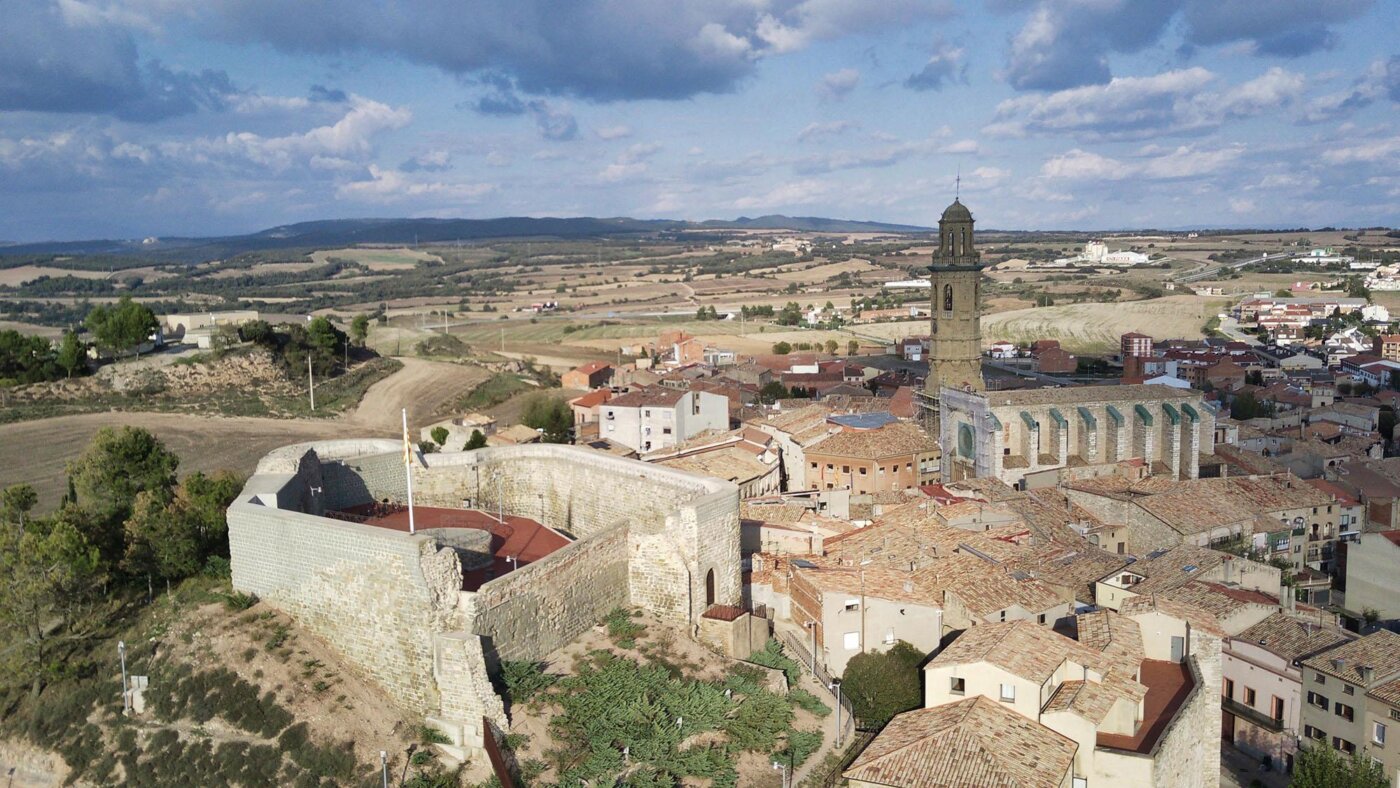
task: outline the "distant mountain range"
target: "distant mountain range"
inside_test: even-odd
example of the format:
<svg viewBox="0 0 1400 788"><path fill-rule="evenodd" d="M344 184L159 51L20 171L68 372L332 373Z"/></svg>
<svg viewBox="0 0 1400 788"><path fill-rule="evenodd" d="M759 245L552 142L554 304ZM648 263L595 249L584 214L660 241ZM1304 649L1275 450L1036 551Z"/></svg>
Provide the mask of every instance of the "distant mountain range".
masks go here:
<svg viewBox="0 0 1400 788"><path fill-rule="evenodd" d="M181 261L215 259L245 252L292 247L334 248L362 244L397 244L442 243L503 238L587 238L693 230L729 230L764 229L815 232L875 232L884 233L931 232L927 227L814 217L793 217L770 215L753 218L741 217L732 221L639 220L628 218L545 218L509 217L490 219L344 219L312 221L280 226L245 235L214 237L168 237L140 240L102 240L25 243L0 246L0 255L30 255L53 254L139 256Z"/></svg>

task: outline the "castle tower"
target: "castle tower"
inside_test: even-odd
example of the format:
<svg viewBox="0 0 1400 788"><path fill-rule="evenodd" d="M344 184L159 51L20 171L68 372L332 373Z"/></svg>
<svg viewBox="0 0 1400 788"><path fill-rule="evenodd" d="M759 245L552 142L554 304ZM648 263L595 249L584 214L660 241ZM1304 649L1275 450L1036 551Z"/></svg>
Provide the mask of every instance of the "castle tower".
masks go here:
<svg viewBox="0 0 1400 788"><path fill-rule="evenodd" d="M930 367L924 392L935 400L943 386L960 390L985 391L981 368L981 341L979 299L981 269L980 254L974 249L973 232L974 221L969 210L956 199L942 214L939 224L939 246L931 264L931 336Z"/></svg>

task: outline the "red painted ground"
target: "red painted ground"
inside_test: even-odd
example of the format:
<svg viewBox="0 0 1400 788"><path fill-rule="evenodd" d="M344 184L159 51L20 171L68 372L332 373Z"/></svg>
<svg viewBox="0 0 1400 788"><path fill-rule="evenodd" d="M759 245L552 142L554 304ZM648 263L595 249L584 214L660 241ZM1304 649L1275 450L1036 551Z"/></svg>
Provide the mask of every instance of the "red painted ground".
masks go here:
<svg viewBox="0 0 1400 788"><path fill-rule="evenodd" d="M415 506L414 511L414 525L417 530L440 528L469 528L492 533L491 549L496 561L491 567L466 573L464 577L464 590L473 591L489 580L539 560L570 543L568 538L529 518L506 515L503 522L493 514L475 510L453 509ZM344 513L357 522L407 533L409 520L407 508L392 504L367 504L348 509Z"/></svg>

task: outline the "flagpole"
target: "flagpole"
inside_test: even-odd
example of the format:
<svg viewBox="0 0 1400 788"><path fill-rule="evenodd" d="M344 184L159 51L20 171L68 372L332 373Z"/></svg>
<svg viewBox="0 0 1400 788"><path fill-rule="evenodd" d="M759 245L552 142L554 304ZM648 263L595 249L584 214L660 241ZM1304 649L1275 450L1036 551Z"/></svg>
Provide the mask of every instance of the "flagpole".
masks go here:
<svg viewBox="0 0 1400 788"><path fill-rule="evenodd" d="M416 533L414 514L412 478L412 453L407 424L406 407L402 411L404 448L407 489L409 524L409 534Z"/></svg>

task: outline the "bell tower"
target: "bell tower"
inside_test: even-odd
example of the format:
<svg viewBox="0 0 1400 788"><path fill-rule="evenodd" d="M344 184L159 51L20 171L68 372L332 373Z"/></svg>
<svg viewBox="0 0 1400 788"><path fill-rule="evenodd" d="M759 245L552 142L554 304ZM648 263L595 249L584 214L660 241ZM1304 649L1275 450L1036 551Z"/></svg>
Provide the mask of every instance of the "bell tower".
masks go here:
<svg viewBox="0 0 1400 788"><path fill-rule="evenodd" d="M931 346L925 394L936 400L942 387L980 392L985 390L981 366L981 342L979 297L982 266L979 253L974 248L973 230L974 220L969 210L956 199L943 213L939 223L939 246L930 265L931 301Z"/></svg>

